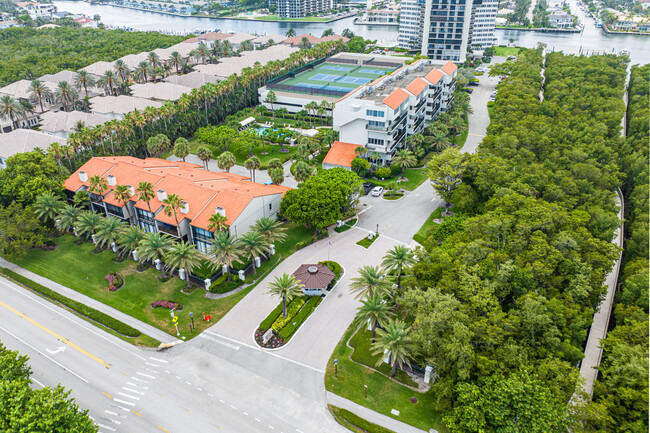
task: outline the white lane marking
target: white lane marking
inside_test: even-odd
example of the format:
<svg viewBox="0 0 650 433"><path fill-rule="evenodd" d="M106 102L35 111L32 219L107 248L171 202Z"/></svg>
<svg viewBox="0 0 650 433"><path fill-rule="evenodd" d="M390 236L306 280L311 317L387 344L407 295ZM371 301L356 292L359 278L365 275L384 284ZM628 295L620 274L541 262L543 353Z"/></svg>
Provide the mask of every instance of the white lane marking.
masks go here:
<svg viewBox="0 0 650 433"><path fill-rule="evenodd" d="M159 371L158 370L154 370L149 368L144 368L145 371L150 372L154 374L159 374Z"/></svg>
<svg viewBox="0 0 650 433"><path fill-rule="evenodd" d="M31 380L43 388L46 386L44 385L33 377L30 377Z"/></svg>
<svg viewBox="0 0 650 433"><path fill-rule="evenodd" d="M274 429L274 427L270 425L267 426L271 429Z"/></svg>
<svg viewBox="0 0 650 433"><path fill-rule="evenodd" d="M131 379L132 379L139 382L148 384L151 382L135 377L131 377Z"/></svg>
<svg viewBox="0 0 650 433"><path fill-rule="evenodd" d="M104 412L110 415L114 416L118 416L119 415L115 412L109 411L110 410L105 410Z"/></svg>
<svg viewBox="0 0 650 433"><path fill-rule="evenodd" d="M69 372L80 379L86 383L90 382L68 368L64 366L50 357L46 354L37 349L25 341L3 328L0 326L0 330L8 334L45 357L65 370Z"/></svg>
<svg viewBox="0 0 650 433"><path fill-rule="evenodd" d="M191 382L187 381L186 380L186 384L191 385Z"/></svg>
<svg viewBox="0 0 650 433"><path fill-rule="evenodd" d="M246 412L241 412L246 416L250 415Z"/></svg>
<svg viewBox="0 0 650 433"><path fill-rule="evenodd" d="M232 405L230 405L231 408L235 410L238 410L237 407L236 407Z"/></svg>
<svg viewBox="0 0 650 433"><path fill-rule="evenodd" d="M78 326L85 329L94 334L116 346L134 356L142 360L146 359L132 352L114 341L86 326L77 322L72 318L62 313L54 308L44 303L39 301L40 297L37 295L31 295L31 296L24 292L15 288L1 280L0 279L0 283L10 288L16 292L19 293L30 300L39 304L72 322Z"/></svg>
<svg viewBox="0 0 650 433"><path fill-rule="evenodd" d="M127 385L135 387L146 390L150 389L149 388L144 386L138 385L134 383L130 382L127 382Z"/></svg>
<svg viewBox="0 0 650 433"><path fill-rule="evenodd" d="M138 394L143 395L144 395L144 393L136 390L131 389L126 387L121 387L126 391L127 391Z"/></svg>
<svg viewBox="0 0 650 433"><path fill-rule="evenodd" d="M196 388L198 391L202 391L202 388L201 388L197 386Z"/></svg>
<svg viewBox="0 0 650 433"><path fill-rule="evenodd" d="M217 336L224 339L241 344L242 345L249 348L266 354L295 364L324 374L325 371L309 365L278 355L274 353L262 350L261 348L246 344L230 338L217 334L213 333L209 331L203 331L205 332L199 336L201 336L206 333Z"/></svg>
<svg viewBox="0 0 650 433"><path fill-rule="evenodd" d="M130 402L115 398L114 401L118 402L119 403L125 404L129 406L135 406L135 403Z"/></svg>
<svg viewBox="0 0 650 433"><path fill-rule="evenodd" d="M131 409L125 408L121 406L113 404L111 404L111 407L117 408L127 412L131 412Z"/></svg>
<svg viewBox="0 0 650 433"><path fill-rule="evenodd" d="M302 430L296 429L298 433L305 433L301 431Z"/></svg>
<svg viewBox="0 0 650 433"><path fill-rule="evenodd" d="M120 426L121 422L116 420L104 417L101 417L104 419L113 423Z"/></svg>
<svg viewBox="0 0 650 433"><path fill-rule="evenodd" d="M133 396L125 393L119 392L118 391L118 395L120 395L124 397L136 400L140 400L140 398L138 397Z"/></svg>
<svg viewBox="0 0 650 433"><path fill-rule="evenodd" d="M152 379L156 379L156 377L154 376L149 375L144 373L138 372L135 373L138 375Z"/></svg>
<svg viewBox="0 0 650 433"><path fill-rule="evenodd" d="M225 401L220 399L219 401L222 403L225 403Z"/></svg>
<svg viewBox="0 0 650 433"><path fill-rule="evenodd" d="M231 344L211 337L209 336L204 335L207 331L199 335L199 337L216 343L231 348L235 350L239 350L241 346ZM212 333L211 333L213 335L217 335ZM222 338L224 337L219 336Z"/></svg>
<svg viewBox="0 0 650 433"><path fill-rule="evenodd" d="M100 424L101 423L96 423L96 424L98 427L112 431L116 431L116 429L115 428Z"/></svg>
<svg viewBox="0 0 650 433"><path fill-rule="evenodd" d="M215 396L211 394L209 393L208 392L208 396L213 397Z"/></svg>
<svg viewBox="0 0 650 433"><path fill-rule="evenodd" d="M181 377L177 376L174 376L179 380L181 380Z"/></svg>
<svg viewBox="0 0 650 433"><path fill-rule="evenodd" d="M256 420L254 421L261 422L261 420L257 418L253 418Z"/></svg>
<svg viewBox="0 0 650 433"><path fill-rule="evenodd" d="M164 364L168 363L168 361L159 359L158 358L150 357L149 358L149 359L157 362L166 363Z"/></svg>
<svg viewBox="0 0 650 433"><path fill-rule="evenodd" d="M147 365L152 366L157 368L161 368L164 367L160 365L147 362L144 363Z"/></svg>

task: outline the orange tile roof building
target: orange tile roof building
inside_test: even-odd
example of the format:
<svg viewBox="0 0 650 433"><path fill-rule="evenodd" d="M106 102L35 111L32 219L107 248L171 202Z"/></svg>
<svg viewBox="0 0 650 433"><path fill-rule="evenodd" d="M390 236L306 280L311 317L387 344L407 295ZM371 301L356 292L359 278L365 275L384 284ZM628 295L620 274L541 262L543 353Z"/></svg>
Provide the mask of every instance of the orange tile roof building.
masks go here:
<svg viewBox="0 0 650 433"><path fill-rule="evenodd" d="M323 168L327 169L331 168L342 167L350 170L352 161L356 156L355 149L362 146L357 144L347 143L338 141L334 141L322 163Z"/></svg>
<svg viewBox="0 0 650 433"><path fill-rule="evenodd" d="M91 209L101 213L120 218L149 232L163 232L173 237L194 243L201 252L206 252L213 234L208 228L210 216L219 212L226 216L229 234L235 236L246 233L254 222L261 217L276 217L282 196L289 188L277 185L265 185L253 182L247 177L225 172L210 172L199 165L178 161L170 161L154 158L140 159L126 156L116 157L93 157L63 183L69 197L81 190L88 191L91 199ZM180 211L176 216L164 213L164 200L172 194L179 196L183 201ZM141 182L148 182L153 185L154 197L147 202L139 199L135 192ZM106 179L107 189L98 194L90 191L90 180L94 175ZM127 185L131 198L125 203L117 199L114 192L116 185Z"/></svg>
<svg viewBox="0 0 650 433"><path fill-rule="evenodd" d="M400 67L393 72L357 88L336 101L333 113L333 126L339 133L340 142L367 147L369 152L377 152L380 156L380 163L389 164L395 153L405 146L407 136L420 132L441 113L449 109L456 88L455 81L457 66L450 61L441 66L434 65L431 60L422 59L412 64Z"/></svg>

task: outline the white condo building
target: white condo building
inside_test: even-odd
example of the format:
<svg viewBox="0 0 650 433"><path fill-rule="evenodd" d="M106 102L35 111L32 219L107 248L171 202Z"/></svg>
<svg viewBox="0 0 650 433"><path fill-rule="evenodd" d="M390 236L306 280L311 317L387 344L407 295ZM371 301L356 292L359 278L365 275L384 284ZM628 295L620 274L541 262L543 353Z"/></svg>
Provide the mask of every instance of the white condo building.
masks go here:
<svg viewBox="0 0 650 433"><path fill-rule="evenodd" d="M469 47L473 53L480 56L485 48L493 46L495 35L495 28L498 5L498 0L402 0L400 26L398 39L400 47L408 49L418 49L423 54L435 60L451 60L455 62L464 62Z"/></svg>
<svg viewBox="0 0 650 433"><path fill-rule="evenodd" d="M275 5L277 8L277 15L281 18L302 18L308 15L328 10L334 8L334 0L269 0L269 6Z"/></svg>
<svg viewBox="0 0 650 433"><path fill-rule="evenodd" d="M371 152L379 152L381 163L389 163L396 151L404 147L406 137L421 131L442 112L448 109L453 97L457 67L453 62L449 61L439 69L433 65L431 60L422 59L410 65L406 65L387 75L356 89L336 102L333 114L333 128L339 132L339 142L364 146Z"/></svg>

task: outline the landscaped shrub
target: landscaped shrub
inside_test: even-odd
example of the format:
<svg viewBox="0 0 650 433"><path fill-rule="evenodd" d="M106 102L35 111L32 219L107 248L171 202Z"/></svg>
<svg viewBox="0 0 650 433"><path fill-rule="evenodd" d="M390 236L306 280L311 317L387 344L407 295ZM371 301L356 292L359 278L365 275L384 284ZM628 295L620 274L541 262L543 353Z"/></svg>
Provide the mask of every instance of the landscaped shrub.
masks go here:
<svg viewBox="0 0 650 433"><path fill-rule="evenodd" d="M338 279L340 277L341 273L342 270L341 265L334 261L322 261L318 263L326 266L334 273L336 278Z"/></svg>
<svg viewBox="0 0 650 433"><path fill-rule="evenodd" d="M298 312L304 304L306 300L306 296L303 296L296 298L287 305L287 316L283 317L281 313L271 327L273 331L277 333L289 323Z"/></svg>
<svg viewBox="0 0 650 433"><path fill-rule="evenodd" d="M295 249L296 251L305 247L317 241L329 236L329 234L327 230L323 230L322 232L317 235L316 240L312 237L303 241L297 242L295 245Z"/></svg>
<svg viewBox="0 0 650 433"><path fill-rule="evenodd" d="M372 423L362 418L347 410L330 405L328 407L335 418L340 424L356 433L395 433L395 432L378 425Z"/></svg>
<svg viewBox="0 0 650 433"><path fill-rule="evenodd" d="M105 280L107 281L109 285L108 287L109 291L115 291L122 287L124 283L124 281L122 277L117 273L111 273L106 275Z"/></svg>
<svg viewBox="0 0 650 433"><path fill-rule="evenodd" d="M175 302L164 300L159 300L157 301L156 301L151 304L152 308L160 308L175 309L176 311L180 311L184 308L183 304L182 304Z"/></svg>
<svg viewBox="0 0 650 433"><path fill-rule="evenodd" d="M236 275L231 275L231 282L227 282L227 275L223 275L220 277L211 284L209 291L212 293L216 293L220 294L229 292L241 286L244 282Z"/></svg>
<svg viewBox="0 0 650 433"><path fill-rule="evenodd" d="M282 328L278 334L279 337L285 341L285 342L289 340L302 324L306 320L319 304L323 299L319 296L312 296L288 324Z"/></svg>
<svg viewBox="0 0 650 433"><path fill-rule="evenodd" d="M200 265L195 267L192 271L193 275L203 280L210 278L215 274L214 264L208 260L203 260Z"/></svg>
<svg viewBox="0 0 650 433"><path fill-rule="evenodd" d="M265 332L268 330L282 312L282 303L280 303L260 324L260 329Z"/></svg>
<svg viewBox="0 0 650 433"><path fill-rule="evenodd" d="M403 168L396 164L392 164L390 167L391 175L394 176L401 174Z"/></svg>
<svg viewBox="0 0 650 433"><path fill-rule="evenodd" d="M132 337L137 337L141 335L140 331L104 313L94 309L86 305L63 296L58 293L6 268L2 268L2 273L29 288L47 297L96 322L101 324L114 331L125 336Z"/></svg>
<svg viewBox="0 0 650 433"><path fill-rule="evenodd" d="M356 223L357 222L357 218L354 218L350 220L346 221L341 227L337 227L333 229L338 233L341 233L348 230L353 227Z"/></svg>
<svg viewBox="0 0 650 433"><path fill-rule="evenodd" d="M392 173L390 168L384 167L379 167L375 172L375 177L379 178L380 179L388 179L392 177Z"/></svg>

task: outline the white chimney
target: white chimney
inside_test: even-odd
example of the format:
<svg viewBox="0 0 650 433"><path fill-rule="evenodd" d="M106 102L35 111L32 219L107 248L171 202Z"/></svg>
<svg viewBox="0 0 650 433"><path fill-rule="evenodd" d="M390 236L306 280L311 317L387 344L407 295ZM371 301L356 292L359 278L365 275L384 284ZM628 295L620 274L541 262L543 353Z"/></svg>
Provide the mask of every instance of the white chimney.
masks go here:
<svg viewBox="0 0 650 433"><path fill-rule="evenodd" d="M226 214L225 208L217 206L215 209L215 213L223 215L225 218Z"/></svg>
<svg viewBox="0 0 650 433"><path fill-rule="evenodd" d="M133 196L135 195L135 188L131 185L127 185L128 190L130 195Z"/></svg>
<svg viewBox="0 0 650 433"><path fill-rule="evenodd" d="M162 189L158 189L157 192L157 196L159 201L164 201L167 197L166 191Z"/></svg>
<svg viewBox="0 0 650 433"><path fill-rule="evenodd" d="M107 177L108 185L111 186L116 186L117 183L116 180L115 176L109 174Z"/></svg>
<svg viewBox="0 0 650 433"><path fill-rule="evenodd" d="M84 171L79 171L78 175L81 182L85 182L88 181L88 176L86 172Z"/></svg>
<svg viewBox="0 0 650 433"><path fill-rule="evenodd" d="M181 201L180 208L181 213L187 214L188 212L189 214L189 203L185 201Z"/></svg>

